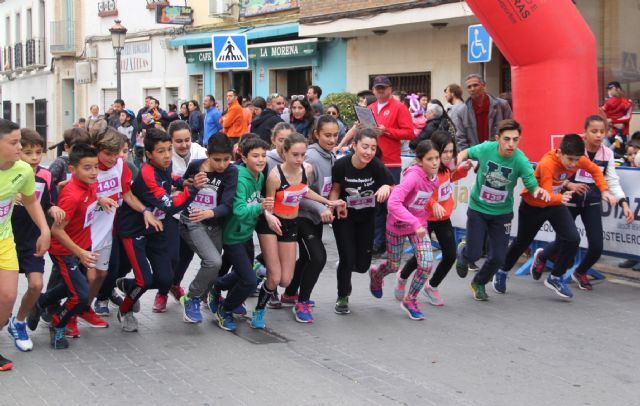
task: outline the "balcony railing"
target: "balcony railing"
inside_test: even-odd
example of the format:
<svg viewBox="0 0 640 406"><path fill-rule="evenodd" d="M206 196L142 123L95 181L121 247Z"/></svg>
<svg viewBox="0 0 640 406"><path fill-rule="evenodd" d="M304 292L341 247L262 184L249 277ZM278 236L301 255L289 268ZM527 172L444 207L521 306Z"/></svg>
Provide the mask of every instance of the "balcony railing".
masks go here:
<svg viewBox="0 0 640 406"><path fill-rule="evenodd" d="M51 30L50 51L53 53L75 53L75 36L74 25L75 21L71 20L62 20L60 21L52 21L50 26Z"/></svg>
<svg viewBox="0 0 640 406"><path fill-rule="evenodd" d="M23 44L21 43L16 43L14 46L14 69L18 69L23 67Z"/></svg>
<svg viewBox="0 0 640 406"><path fill-rule="evenodd" d="M26 41L26 53L25 57L26 61L26 67L37 66L42 66L46 65L45 56L45 48L44 39L40 38L33 38Z"/></svg>

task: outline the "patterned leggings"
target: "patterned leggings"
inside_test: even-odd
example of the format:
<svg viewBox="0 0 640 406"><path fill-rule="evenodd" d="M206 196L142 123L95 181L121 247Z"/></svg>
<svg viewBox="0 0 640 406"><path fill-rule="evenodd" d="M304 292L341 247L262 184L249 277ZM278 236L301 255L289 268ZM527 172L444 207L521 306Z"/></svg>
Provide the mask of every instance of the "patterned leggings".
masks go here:
<svg viewBox="0 0 640 406"><path fill-rule="evenodd" d="M415 234L405 235L398 235L386 230L387 252L388 259L379 266L375 276L380 282L386 275L398 272L403 252L405 238L408 238L411 245L412 245L417 262L417 269L412 281L406 298L414 301L425 284L431 272L433 259L431 242L427 233L423 238L418 238Z"/></svg>

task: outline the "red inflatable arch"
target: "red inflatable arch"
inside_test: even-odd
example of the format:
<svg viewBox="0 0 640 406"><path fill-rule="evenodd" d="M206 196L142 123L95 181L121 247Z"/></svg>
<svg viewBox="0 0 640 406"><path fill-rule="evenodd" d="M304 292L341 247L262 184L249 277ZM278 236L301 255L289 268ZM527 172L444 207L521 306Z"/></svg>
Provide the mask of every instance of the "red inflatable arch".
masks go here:
<svg viewBox="0 0 640 406"><path fill-rule="evenodd" d="M594 35L571 0L466 0L469 6L490 34L493 40L512 67L512 94L515 118L523 125L523 136L520 146L532 161L536 161L555 144L557 147L557 135L574 132L580 133L585 118L589 115L598 113L598 104L596 43Z"/></svg>

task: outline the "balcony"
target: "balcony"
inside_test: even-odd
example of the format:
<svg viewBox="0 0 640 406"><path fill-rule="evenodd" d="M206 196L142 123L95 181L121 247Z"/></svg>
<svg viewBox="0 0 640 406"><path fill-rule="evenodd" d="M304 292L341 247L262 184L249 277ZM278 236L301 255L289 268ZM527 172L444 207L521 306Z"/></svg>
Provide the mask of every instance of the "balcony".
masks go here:
<svg viewBox="0 0 640 406"><path fill-rule="evenodd" d="M75 32L74 27L75 21L71 20L62 20L60 21L52 21L50 27L51 29L50 52L57 55L75 55L76 52L75 47Z"/></svg>
<svg viewBox="0 0 640 406"><path fill-rule="evenodd" d="M23 67L23 44L21 43L16 43L14 46L14 61L13 65L14 69L19 69Z"/></svg>
<svg viewBox="0 0 640 406"><path fill-rule="evenodd" d="M26 52L25 57L26 67L40 67L46 65L45 54L45 44L43 38L33 38L26 41L26 45L25 50Z"/></svg>

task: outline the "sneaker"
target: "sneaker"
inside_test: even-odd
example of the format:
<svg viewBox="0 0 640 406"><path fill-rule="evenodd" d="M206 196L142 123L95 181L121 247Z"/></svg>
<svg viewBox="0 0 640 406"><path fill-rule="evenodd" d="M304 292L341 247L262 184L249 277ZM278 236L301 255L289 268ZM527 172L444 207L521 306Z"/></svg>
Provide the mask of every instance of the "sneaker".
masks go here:
<svg viewBox="0 0 640 406"><path fill-rule="evenodd" d="M627 259L617 264L621 268L632 268L638 264L638 262L637 260Z"/></svg>
<svg viewBox="0 0 640 406"><path fill-rule="evenodd" d="M174 298L177 302L180 302L180 300L185 294L185 292L183 288L178 285L175 285L170 288L170 292Z"/></svg>
<svg viewBox="0 0 640 406"><path fill-rule="evenodd" d="M266 309L255 309L252 314L251 327L255 329L264 329L265 327L264 314L265 316Z"/></svg>
<svg viewBox="0 0 640 406"><path fill-rule="evenodd" d="M220 305L220 304L224 299L220 294L213 289L209 292L208 297L208 307L211 312L215 315L217 312Z"/></svg>
<svg viewBox="0 0 640 406"><path fill-rule="evenodd" d="M180 303L183 305L183 320L187 323L201 323L203 318L201 313L200 308L201 301L199 297L194 297L192 298L187 295L183 295L180 299Z"/></svg>
<svg viewBox="0 0 640 406"><path fill-rule="evenodd" d="M456 270L458 274L461 278L465 278L468 274L469 268L467 260L463 256L463 251L466 244L466 240L463 240L458 244L456 252L457 256L456 265Z"/></svg>
<svg viewBox="0 0 640 406"><path fill-rule="evenodd" d="M335 313L340 314L348 314L350 313L349 304L349 300L348 296L341 296L343 297L338 297L334 308Z"/></svg>
<svg viewBox="0 0 640 406"><path fill-rule="evenodd" d="M272 294L272 295L267 304L268 307L272 309L281 309L282 307L282 303L279 298L279 296L277 290Z"/></svg>
<svg viewBox="0 0 640 406"><path fill-rule="evenodd" d="M311 308L308 303L304 302L296 303L292 310L295 316L296 321L302 323L313 323L313 318L311 312Z"/></svg>
<svg viewBox="0 0 640 406"><path fill-rule="evenodd" d="M233 315L244 316L247 314L247 310L243 302L242 304L241 304L232 310Z"/></svg>
<svg viewBox="0 0 640 406"><path fill-rule="evenodd" d="M444 306L444 302L437 287L431 287L427 281L423 290L423 294L427 299L428 303L434 306L438 306L439 307Z"/></svg>
<svg viewBox="0 0 640 406"><path fill-rule="evenodd" d="M470 263L468 263L468 270L471 272L478 272L480 269L480 267L474 262Z"/></svg>
<svg viewBox="0 0 640 406"><path fill-rule="evenodd" d="M80 335L77 323L77 316L73 316L69 321L67 324L65 332L66 337L71 338L78 338L81 336Z"/></svg>
<svg viewBox="0 0 640 406"><path fill-rule="evenodd" d="M256 274L256 277L259 284L266 276L267 270L259 261L254 261L254 264L253 269Z"/></svg>
<svg viewBox="0 0 640 406"><path fill-rule="evenodd" d="M216 314L218 322L219 327L227 331L236 331L237 326L234 320L232 312L224 311L224 306L219 306L218 310Z"/></svg>
<svg viewBox="0 0 640 406"><path fill-rule="evenodd" d="M534 280L539 280L544 272L546 266L545 261L541 260L540 257L541 253L545 250L542 248L538 248L535 252L533 256L533 260L530 269L530 274Z"/></svg>
<svg viewBox="0 0 640 406"><path fill-rule="evenodd" d="M471 282L470 287L473 293L473 298L477 301L488 301L488 295L486 294L485 285L474 283L476 282Z"/></svg>
<svg viewBox="0 0 640 406"><path fill-rule="evenodd" d="M94 303L94 308L95 314L99 315L97 316L107 317L110 315L109 304L109 300L98 300L96 299Z"/></svg>
<svg viewBox="0 0 640 406"><path fill-rule="evenodd" d="M109 323L104 320L93 311L93 309L89 308L90 309L80 314L79 317L83 319L90 327L95 328L109 328Z"/></svg>
<svg viewBox="0 0 640 406"><path fill-rule="evenodd" d="M8 327L7 330L10 336L13 337L16 348L23 352L31 351L33 348L33 343L29 337L27 333L27 327L26 322L17 322L15 316L9 319Z"/></svg>
<svg viewBox="0 0 640 406"><path fill-rule="evenodd" d="M0 371L8 371L12 369L13 368L13 364L12 361L0 355Z"/></svg>
<svg viewBox="0 0 640 406"><path fill-rule="evenodd" d="M66 335L65 328L55 328L51 327L50 330L50 344L53 349L66 349L69 347L69 343L65 336Z"/></svg>
<svg viewBox="0 0 640 406"><path fill-rule="evenodd" d="M119 307L122 303L124 299L116 292L112 290L112 294L110 298L110 301L115 304L119 301L121 303L117 305ZM126 279L124 277L116 280L116 285L122 292L126 294L124 283ZM131 311L138 313L140 310L140 304L138 299L131 307ZM165 303L166 305L166 300Z"/></svg>
<svg viewBox="0 0 640 406"><path fill-rule="evenodd" d="M571 276L573 281L577 284L578 288L582 290L587 290L591 291L593 288L592 284L590 282L589 278L587 274L579 274L575 272Z"/></svg>
<svg viewBox="0 0 640 406"><path fill-rule="evenodd" d="M411 320L424 320L424 316L420 309L416 300L403 300L401 303L401 307L408 315Z"/></svg>
<svg viewBox="0 0 640 406"><path fill-rule="evenodd" d="M109 298L109 300L115 307L119 307L122 303L123 301L123 297L114 289L113 289Z"/></svg>
<svg viewBox="0 0 640 406"><path fill-rule="evenodd" d="M397 273L396 281L396 285L394 291L394 295L397 301L403 301L404 299L407 281L407 279L402 279L400 275L400 272Z"/></svg>
<svg viewBox="0 0 640 406"><path fill-rule="evenodd" d="M27 317L27 324L28 328L32 331L35 331L37 327L41 317L43 310L42 308L36 300L36 303L31 310Z"/></svg>
<svg viewBox="0 0 640 406"><path fill-rule="evenodd" d="M369 271L370 283L370 291L372 295L376 298L382 298L383 294L383 279L377 277L378 273L384 268L386 268L386 263L382 263L379 267L371 267Z"/></svg>
<svg viewBox="0 0 640 406"><path fill-rule="evenodd" d="M294 295L290 296L283 293L280 298L280 301L283 307L290 307L295 305L298 301L298 295Z"/></svg>
<svg viewBox="0 0 640 406"><path fill-rule="evenodd" d="M572 292L562 278L553 276L554 275L549 275L549 277L545 279L544 283L546 287L552 290L558 295L564 298L572 298L573 294Z"/></svg>
<svg viewBox="0 0 640 406"><path fill-rule="evenodd" d="M138 332L138 322L134 315L134 311L130 311L125 313L118 311L117 316L118 321L121 322L122 330L126 332Z"/></svg>
<svg viewBox="0 0 640 406"><path fill-rule="evenodd" d="M493 277L492 284L494 291L498 293L505 294L507 289L506 285L506 281L508 276L506 272L502 270L498 270L494 275Z"/></svg>
<svg viewBox="0 0 640 406"><path fill-rule="evenodd" d="M155 313L162 313L166 312L166 308L168 296L163 294L157 293L155 297L153 306L152 311Z"/></svg>

